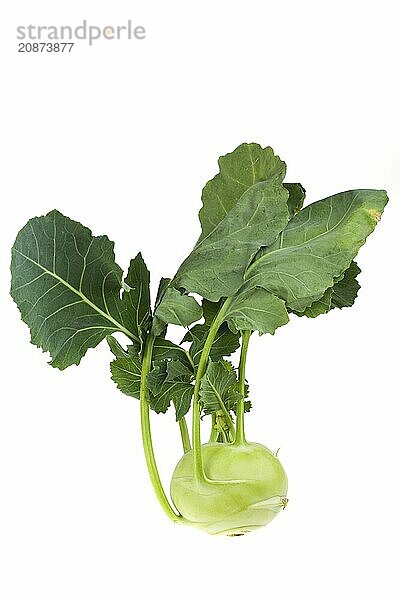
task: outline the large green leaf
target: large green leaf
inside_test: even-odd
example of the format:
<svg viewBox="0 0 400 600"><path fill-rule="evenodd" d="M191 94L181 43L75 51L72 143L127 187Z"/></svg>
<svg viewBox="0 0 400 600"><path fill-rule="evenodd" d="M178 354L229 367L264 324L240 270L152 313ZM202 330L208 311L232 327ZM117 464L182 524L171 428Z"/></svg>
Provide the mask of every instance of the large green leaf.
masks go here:
<svg viewBox="0 0 400 600"><path fill-rule="evenodd" d="M258 331L262 334L267 333L273 334L277 328L288 323L289 319L286 309L284 301L262 288L254 287L247 289L245 285L243 289L244 290L235 295L229 307L225 318L231 330L235 332L242 330Z"/></svg>
<svg viewBox="0 0 400 600"><path fill-rule="evenodd" d="M253 263L247 271L246 276L249 285L259 285L284 300L289 308L295 311L302 312L325 293L346 270L369 234L374 230L387 202L386 192L377 190L355 190L341 193L312 204L303 209L291 219L277 241L268 247L261 250Z"/></svg>
<svg viewBox="0 0 400 600"><path fill-rule="evenodd" d="M202 193L203 206L199 213L202 230L201 238L209 235L237 203L243 194L252 186L257 183L275 178L278 174L282 182L285 175L286 165L273 151L271 147L263 148L258 144L252 143L243 143L232 152L220 157L218 161L220 172L211 180L205 186Z"/></svg>
<svg viewBox="0 0 400 600"><path fill-rule="evenodd" d="M150 274L140 252L135 258L131 260L127 275L124 281L122 299L126 307L127 313L126 324L136 337L143 340L151 321L150 294Z"/></svg>
<svg viewBox="0 0 400 600"><path fill-rule="evenodd" d="M51 353L53 366L62 369L79 362L89 348L94 347L111 332L121 331L132 338L136 338L136 331L131 330L132 322L129 312L130 304L126 293L124 300L120 299L122 270L115 262L113 244L106 236L94 237L89 229L54 210L45 216L31 219L19 233L12 250L12 281L11 294L19 308L22 318L30 327L32 343Z"/></svg>
<svg viewBox="0 0 400 600"><path fill-rule="evenodd" d="M155 311L155 317L167 325L169 323L186 327L195 321L198 321L202 316L202 309L193 297L183 294L174 288L168 286L158 306ZM160 333L156 327L155 334Z"/></svg>
<svg viewBox="0 0 400 600"><path fill-rule="evenodd" d="M238 382L235 370L229 362L225 361L218 362L209 362L206 372L201 381L200 396L201 407L204 414L211 414L218 410L224 410L224 408L228 411L233 410L241 396L239 389Z"/></svg>
<svg viewBox="0 0 400 600"><path fill-rule="evenodd" d="M174 287L182 287L188 291L195 292L212 301L234 294L243 282L244 273L251 259L260 247L271 244L286 225L289 216L287 204L288 192L282 185L282 175L280 172L267 181L255 184L242 195L235 205L207 236L202 237L186 260L182 264L173 281Z"/></svg>

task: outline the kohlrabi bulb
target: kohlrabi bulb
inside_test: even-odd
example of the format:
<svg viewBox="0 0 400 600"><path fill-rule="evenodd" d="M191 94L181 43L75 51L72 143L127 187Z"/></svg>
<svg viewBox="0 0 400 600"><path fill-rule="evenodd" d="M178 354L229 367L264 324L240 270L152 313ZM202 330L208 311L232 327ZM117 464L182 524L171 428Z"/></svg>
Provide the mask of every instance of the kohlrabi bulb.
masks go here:
<svg viewBox="0 0 400 600"><path fill-rule="evenodd" d="M187 452L178 463L173 474L171 484L171 497L180 514L193 526L212 534L239 535L263 526L270 522L287 503L287 477L279 459L268 449L259 443L246 443L241 445L218 443L210 443L202 446L202 454L206 481L197 481L194 476L193 451Z"/></svg>

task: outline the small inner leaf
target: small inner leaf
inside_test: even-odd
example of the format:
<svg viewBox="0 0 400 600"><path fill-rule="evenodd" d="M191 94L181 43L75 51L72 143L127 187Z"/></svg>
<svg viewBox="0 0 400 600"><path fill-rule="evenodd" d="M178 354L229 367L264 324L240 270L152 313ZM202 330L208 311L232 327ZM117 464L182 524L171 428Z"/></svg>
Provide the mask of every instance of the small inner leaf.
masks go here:
<svg viewBox="0 0 400 600"><path fill-rule="evenodd" d="M168 287L162 299L155 312L155 317L164 323L169 323L186 327L195 321L199 320L202 316L202 309L193 297L181 293L176 289L172 287Z"/></svg>
<svg viewBox="0 0 400 600"><path fill-rule="evenodd" d="M202 409L204 414L211 414L218 410L225 410L229 412L234 409L241 396L238 386L238 382L235 370L229 361L220 361L218 362L210 362L207 368L206 372L201 381L200 398Z"/></svg>
<svg viewBox="0 0 400 600"><path fill-rule="evenodd" d="M240 334L232 332L226 323L223 323L219 329L210 350L210 360L217 361L224 357L229 356L237 350L240 344ZM192 358L194 365L197 367L206 340L209 332L209 326L205 324L197 324L190 329L183 338L182 342L186 341L191 342L189 353Z"/></svg>
<svg viewBox="0 0 400 600"><path fill-rule="evenodd" d="M127 395L140 399L141 367L140 358L131 356L126 358L117 358L110 364L111 372L111 378L117 385L118 389Z"/></svg>

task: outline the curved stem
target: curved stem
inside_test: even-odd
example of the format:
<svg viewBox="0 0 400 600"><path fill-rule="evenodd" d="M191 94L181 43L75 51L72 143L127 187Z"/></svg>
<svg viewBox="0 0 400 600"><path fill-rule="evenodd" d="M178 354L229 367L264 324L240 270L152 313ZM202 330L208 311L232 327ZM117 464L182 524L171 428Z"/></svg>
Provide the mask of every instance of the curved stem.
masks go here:
<svg viewBox="0 0 400 600"><path fill-rule="evenodd" d="M251 334L251 331L242 331L242 342L239 367L239 382L241 397L237 404L236 414L237 416L235 443L237 445L246 443L244 428L244 408L245 386L245 369L248 347Z"/></svg>
<svg viewBox="0 0 400 600"><path fill-rule="evenodd" d="M216 414L214 411L211 416L212 423L211 424L211 430L209 439L209 443L212 443L217 441L218 436L218 432L216 426Z"/></svg>
<svg viewBox="0 0 400 600"><path fill-rule="evenodd" d="M183 517L175 513L166 495L161 482L155 458L152 440L150 422L147 381L147 376L151 368L152 352L155 338L150 334L146 340L142 360L140 392L140 407L141 423L143 447L148 471L156 496L162 508L167 516L174 522L182 521Z"/></svg>
<svg viewBox="0 0 400 600"><path fill-rule="evenodd" d="M185 417L182 417L179 421L180 432L181 434L182 444L184 452L185 453L191 450L191 444L189 436L188 429Z"/></svg>
<svg viewBox="0 0 400 600"><path fill-rule="evenodd" d="M196 375L193 403L192 424L192 435L194 466L194 476L199 481L207 481L204 471L201 449L200 418L200 411L199 400L201 380L206 370L212 345L219 329L224 320L226 312L231 302L229 297L224 303L215 318L209 330L200 358Z"/></svg>

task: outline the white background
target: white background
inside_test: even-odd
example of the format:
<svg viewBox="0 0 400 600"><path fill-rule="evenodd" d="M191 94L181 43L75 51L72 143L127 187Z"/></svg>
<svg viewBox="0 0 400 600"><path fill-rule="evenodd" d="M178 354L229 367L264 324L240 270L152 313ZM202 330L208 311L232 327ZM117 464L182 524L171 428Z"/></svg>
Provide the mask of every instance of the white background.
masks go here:
<svg viewBox="0 0 400 600"><path fill-rule="evenodd" d="M2 394L0 413L0 595L3 600L124 600L143 597L206 598L354 599L398 598L399 503L398 316L398 250L400 174L399 92L398 88L400 1L272 2L268 1L136 2L10 2L1 20L2 89L1 236ZM254 407L247 424L248 437L279 451L290 480L288 509L265 529L240 538L213 537L169 523L157 506L145 469L140 440L138 402L117 392L108 375L109 352L105 344L89 352L80 365L59 373L47 365L48 357L29 343L28 330L8 295L10 249L17 231L32 217L56 208L116 241L116 255L123 268L140 249L151 270L153 285L161 275L172 275L197 238L201 188L217 171L217 158L245 140L272 146L288 164L288 181L302 181L309 202L343 190L360 187L387 188L391 201L377 230L359 254L361 291L355 307L310 320L296 318L273 337L252 338L247 367ZM80 41L71 54L17 54L16 26L31 24L124 24L128 18L149 30L146 41L101 41L90 47ZM161 472L166 483L181 451L173 413L153 419Z"/></svg>

